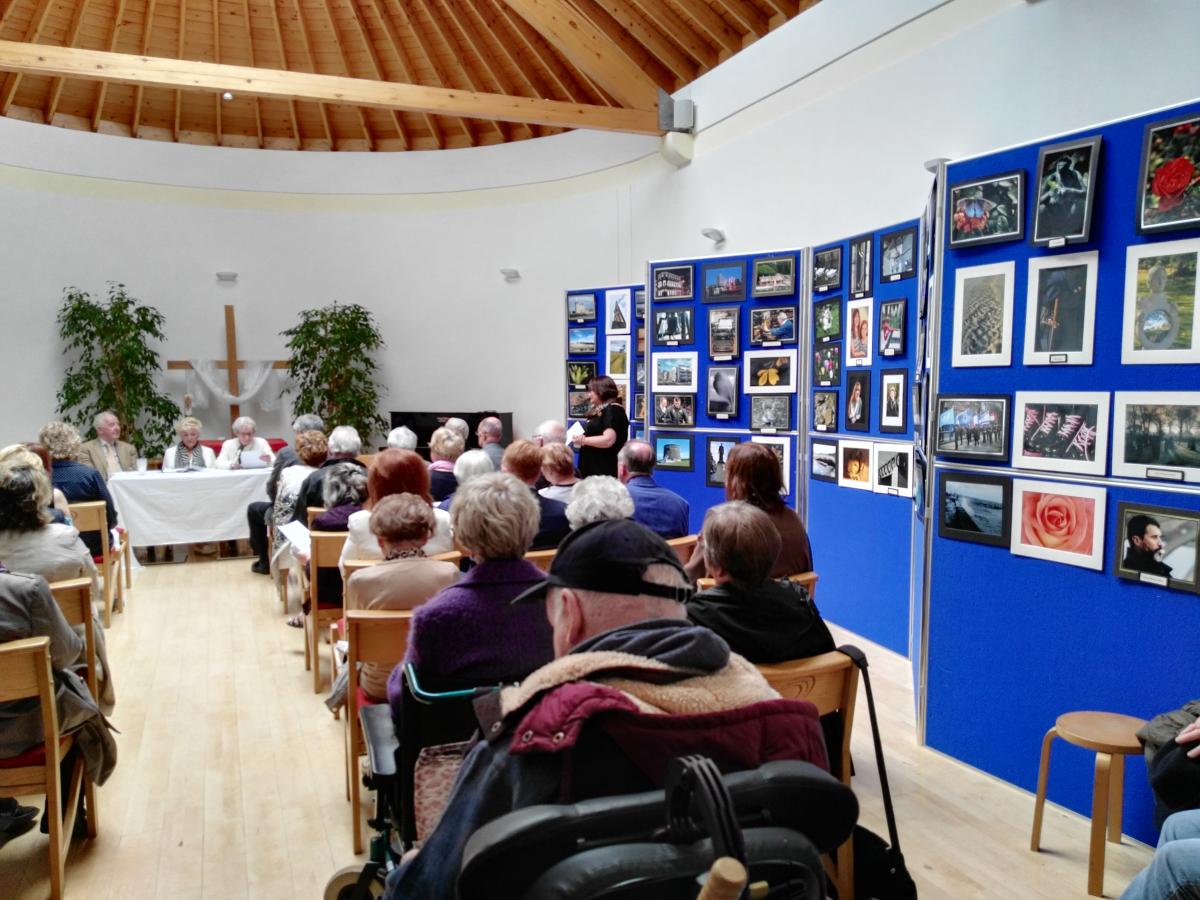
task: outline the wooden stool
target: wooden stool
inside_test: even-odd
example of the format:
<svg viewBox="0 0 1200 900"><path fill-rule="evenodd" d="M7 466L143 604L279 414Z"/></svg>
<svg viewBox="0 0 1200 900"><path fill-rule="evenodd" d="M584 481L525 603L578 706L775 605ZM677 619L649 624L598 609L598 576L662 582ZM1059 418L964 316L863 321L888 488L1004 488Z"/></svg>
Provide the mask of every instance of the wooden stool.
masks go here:
<svg viewBox="0 0 1200 900"><path fill-rule="evenodd" d="M1039 847L1052 741L1056 736L1077 746L1096 751L1088 874L1088 895L1102 897L1106 831L1109 842L1120 843L1122 815L1124 758L1126 754L1141 754L1142 748L1135 732L1145 724L1145 720L1121 714L1091 711L1062 714L1043 738L1030 849L1038 852Z"/></svg>

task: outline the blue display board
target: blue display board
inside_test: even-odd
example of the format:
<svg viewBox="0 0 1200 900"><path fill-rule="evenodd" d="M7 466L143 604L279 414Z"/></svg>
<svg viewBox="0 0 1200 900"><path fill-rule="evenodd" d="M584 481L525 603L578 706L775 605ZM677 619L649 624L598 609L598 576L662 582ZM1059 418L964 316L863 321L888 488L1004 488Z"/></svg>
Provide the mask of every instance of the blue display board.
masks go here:
<svg viewBox="0 0 1200 900"><path fill-rule="evenodd" d="M597 375L610 375L626 393L626 407L630 422L630 436L637 436L643 433L644 424L635 417L636 396L643 393L643 388L638 386L636 377L639 365L644 370L645 363L644 344L645 286L639 284L568 290L565 297L566 335L564 376L567 382L566 422L586 419L586 387L582 384L572 384L571 363L594 364ZM624 320L631 351L626 371L610 372L608 338L619 334L611 329L614 317ZM578 341L589 336L593 339L590 347ZM585 312L590 307L592 311L590 315Z"/></svg>
<svg viewBox="0 0 1200 900"><path fill-rule="evenodd" d="M1171 402L1170 391L1197 391L1200 366L1184 362L1149 363L1156 348L1188 343L1183 330L1194 327L1194 270L1185 253L1170 258L1156 276L1152 264L1127 263L1127 248L1198 238L1200 228L1142 233L1138 214L1147 124L1200 111L1195 104L951 164L947 168L938 366L938 394L993 394L1009 398L1011 423L1002 445L1007 457L990 461L992 413L976 403L949 404L935 423L950 450L957 431L961 447L982 453L972 459L935 456L937 488L950 478L951 495L940 505L935 492L931 527L957 525L986 535L999 530L998 506L978 507L960 488L963 471L1013 482L1010 537L990 545L936 534L933 539L929 616L927 740L931 746L1032 791L1036 785L1040 740L1059 714L1075 710L1105 710L1149 718L1196 697L1195 638L1200 632L1200 595L1122 578L1114 570L1126 552L1122 503L1185 511L1177 521L1162 516L1174 573L1195 580L1195 560L1169 543L1188 541L1186 514L1200 510L1200 488L1183 458L1200 447L1199 422L1177 419L1152 438L1153 421L1117 434L1119 393L1155 392L1139 409ZM1094 754L1057 743L1049 785L1049 798L1087 816L1091 802ZM1152 800L1143 764L1132 760L1125 781L1125 832L1153 843ZM1059 247L1038 240L1039 201L1044 225L1079 220L1064 200L1090 180L1093 190L1088 237ZM988 243L989 232L1016 228L1009 187L995 178L1023 172L1022 237ZM1160 476L1188 481L1147 480L1154 468L1116 469L1113 462L1128 452L1161 455ZM1087 298L1086 266L1095 270L1094 337L1088 342L1081 297ZM1011 288L1011 333L1006 349L995 315ZM1181 208L1168 180L1160 181L1162 211ZM1018 392L1048 392L1022 410L1012 408ZM1095 252L1072 272L1054 257ZM1054 163L1064 142L1083 148L1066 162ZM1033 305L1031 346L1026 350L1027 306ZM1019 497L1017 479L1041 483ZM1079 564L1084 556L1094 561L1097 536L1100 569ZM977 365L1007 350L1011 361ZM1077 397L1072 392L1099 394L1103 402ZM1164 161L1151 150L1151 172Z"/></svg>

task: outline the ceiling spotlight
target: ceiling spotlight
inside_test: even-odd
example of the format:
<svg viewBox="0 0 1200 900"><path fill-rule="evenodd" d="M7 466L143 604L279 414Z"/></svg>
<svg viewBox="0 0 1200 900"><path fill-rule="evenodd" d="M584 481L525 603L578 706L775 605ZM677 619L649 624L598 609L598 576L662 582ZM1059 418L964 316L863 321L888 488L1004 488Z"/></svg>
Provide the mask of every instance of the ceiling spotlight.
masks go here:
<svg viewBox="0 0 1200 900"><path fill-rule="evenodd" d="M518 269L511 267L504 267L499 270L504 279L509 282L513 282L517 281L521 278L521 274Z"/></svg>
<svg viewBox="0 0 1200 900"><path fill-rule="evenodd" d="M725 243L726 235L723 229L711 226L701 228L701 235L717 244Z"/></svg>
<svg viewBox="0 0 1200 900"><path fill-rule="evenodd" d="M234 97L233 93L228 91L224 91L221 96L223 101L231 101Z"/></svg>

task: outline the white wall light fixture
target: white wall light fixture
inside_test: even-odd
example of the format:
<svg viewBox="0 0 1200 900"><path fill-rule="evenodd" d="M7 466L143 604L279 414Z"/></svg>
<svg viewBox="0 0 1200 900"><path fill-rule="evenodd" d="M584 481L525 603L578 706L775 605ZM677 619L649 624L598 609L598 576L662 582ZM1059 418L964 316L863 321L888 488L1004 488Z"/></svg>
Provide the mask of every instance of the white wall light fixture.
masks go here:
<svg viewBox="0 0 1200 900"><path fill-rule="evenodd" d="M500 273L507 282L515 282L521 279L521 273L517 268L511 267L504 267L500 269Z"/></svg>
<svg viewBox="0 0 1200 900"><path fill-rule="evenodd" d="M701 228L701 234L706 238L713 241L718 246L723 245L726 239L726 234L723 229L713 226L709 226Z"/></svg>
<svg viewBox="0 0 1200 900"><path fill-rule="evenodd" d="M232 284L236 283L238 276L238 272L224 271L218 271L216 275L218 282L224 284Z"/></svg>

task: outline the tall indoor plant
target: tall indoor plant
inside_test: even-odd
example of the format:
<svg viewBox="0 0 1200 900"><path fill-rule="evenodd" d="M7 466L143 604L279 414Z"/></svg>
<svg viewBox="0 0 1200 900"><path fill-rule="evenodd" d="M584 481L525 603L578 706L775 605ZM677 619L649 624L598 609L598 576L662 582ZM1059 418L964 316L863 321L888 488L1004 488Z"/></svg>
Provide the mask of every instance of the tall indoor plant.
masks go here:
<svg viewBox="0 0 1200 900"><path fill-rule="evenodd" d="M180 408L160 389L162 368L157 351L152 349L150 341L162 341L164 317L157 309L129 296L124 285L109 282L107 300L94 299L86 292L72 286L64 290L64 300L56 318L67 355L78 354L68 368L57 396L58 411L90 437L95 436L91 421L97 412L113 409L122 425L122 438L137 447L142 455L157 455L170 443Z"/></svg>
<svg viewBox="0 0 1200 900"><path fill-rule="evenodd" d="M366 445L372 435L386 429L386 421L377 413L381 389L375 378L377 366L372 354L385 346L372 314L360 305L334 303L327 306L301 311L299 324L281 333L288 339L293 414L314 413L321 415L330 428L336 425L353 425Z"/></svg>

